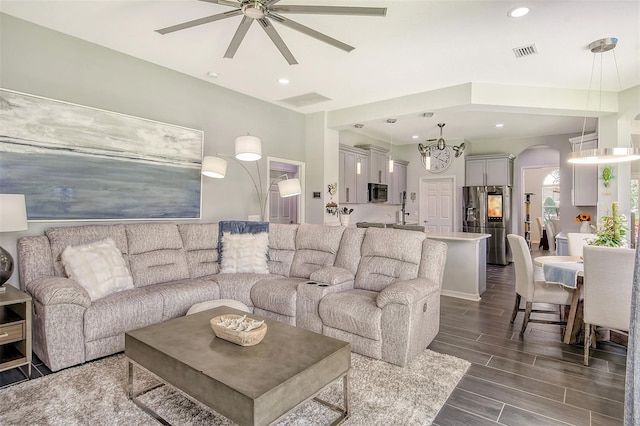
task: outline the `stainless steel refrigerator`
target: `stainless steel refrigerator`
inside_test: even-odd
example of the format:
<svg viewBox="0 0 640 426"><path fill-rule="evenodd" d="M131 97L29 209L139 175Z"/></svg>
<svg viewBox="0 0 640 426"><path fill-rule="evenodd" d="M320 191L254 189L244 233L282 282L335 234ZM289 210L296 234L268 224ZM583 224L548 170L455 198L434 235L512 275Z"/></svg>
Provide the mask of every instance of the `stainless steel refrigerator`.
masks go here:
<svg viewBox="0 0 640 426"><path fill-rule="evenodd" d="M487 263L505 265L509 264L510 251L506 237L511 227L510 218L511 194L511 188L507 186L468 186L463 188L463 232L483 233L490 234L491 238L487 239Z"/></svg>

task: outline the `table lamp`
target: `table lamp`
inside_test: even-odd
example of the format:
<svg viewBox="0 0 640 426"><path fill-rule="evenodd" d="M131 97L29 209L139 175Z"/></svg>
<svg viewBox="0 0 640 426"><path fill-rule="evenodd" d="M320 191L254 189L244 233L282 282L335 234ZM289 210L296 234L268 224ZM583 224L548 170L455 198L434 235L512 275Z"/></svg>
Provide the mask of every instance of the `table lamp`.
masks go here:
<svg viewBox="0 0 640 426"><path fill-rule="evenodd" d="M0 194L0 232L10 232L28 230L27 220L25 198L23 194ZM4 284L12 275L14 268L14 262L10 253L0 246L0 292L5 291Z"/></svg>

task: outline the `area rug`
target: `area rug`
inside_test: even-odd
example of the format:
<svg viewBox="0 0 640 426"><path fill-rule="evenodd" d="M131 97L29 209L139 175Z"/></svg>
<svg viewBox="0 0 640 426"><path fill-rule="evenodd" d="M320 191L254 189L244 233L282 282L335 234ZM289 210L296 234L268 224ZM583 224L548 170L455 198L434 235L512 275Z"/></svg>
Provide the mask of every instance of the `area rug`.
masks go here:
<svg viewBox="0 0 640 426"><path fill-rule="evenodd" d="M156 421L126 398L126 364L124 356L119 354L0 390L0 425L158 425ZM468 361L426 350L404 368L352 353L350 416L344 425L430 425L432 421L470 365ZM192 401L168 386L163 386L140 398L173 425L233 425L230 421L201 405ZM308 401L281 421L279 425L326 425L338 417L336 413L313 401ZM321 393L320 398L342 405L342 381L340 380ZM136 390L154 382L154 377L136 368Z"/></svg>

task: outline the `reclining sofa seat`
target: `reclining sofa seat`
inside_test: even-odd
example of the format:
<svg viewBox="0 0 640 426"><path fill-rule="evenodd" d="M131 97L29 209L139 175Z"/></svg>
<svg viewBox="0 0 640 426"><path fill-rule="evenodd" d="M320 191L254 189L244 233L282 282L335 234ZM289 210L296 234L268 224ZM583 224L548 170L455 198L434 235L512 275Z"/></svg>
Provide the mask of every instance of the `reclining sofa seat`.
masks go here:
<svg viewBox="0 0 640 426"><path fill-rule="evenodd" d="M305 284L314 272L334 265L344 230L344 227L328 227L323 225L309 224L300 224L297 228L294 241L289 240L291 236L283 232L283 227L291 225L283 225L279 228L270 230L270 234L278 235L282 233L279 238L275 237L281 245L276 247L290 247L293 242L293 255L289 271L282 277L256 282L251 288L251 300L255 313L296 327L298 286ZM270 247L270 256L273 251Z"/></svg>
<svg viewBox="0 0 640 426"><path fill-rule="evenodd" d="M322 334L349 342L355 352L403 366L426 348L438 332L440 308L439 298L446 255L446 247L444 243L426 239L425 233L405 230L384 230L376 228L368 228L362 246L362 255L356 275L353 289L327 295L320 301L319 314L323 325Z"/></svg>
<svg viewBox="0 0 640 426"><path fill-rule="evenodd" d="M124 350L124 332L139 328L183 315L194 303L221 298L218 284L210 278L217 272L217 224L178 225L169 223L143 223L122 225L94 225L50 228L45 231L45 236L20 238L18 246L21 287L33 296L33 350L52 372ZM112 294L92 302L86 290L66 276L61 260L61 254L67 246L84 244L105 239L113 239L130 270L135 288Z"/></svg>

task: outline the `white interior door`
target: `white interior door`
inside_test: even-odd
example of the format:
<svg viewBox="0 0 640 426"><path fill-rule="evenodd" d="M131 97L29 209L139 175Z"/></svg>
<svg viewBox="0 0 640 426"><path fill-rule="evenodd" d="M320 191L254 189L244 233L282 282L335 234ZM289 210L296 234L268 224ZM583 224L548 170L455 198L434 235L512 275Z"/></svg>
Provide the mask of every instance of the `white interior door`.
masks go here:
<svg viewBox="0 0 640 426"><path fill-rule="evenodd" d="M291 197L281 198L279 192L277 185L275 185L271 188L270 197L269 222L274 223L289 224L298 223L297 201L297 197Z"/></svg>
<svg viewBox="0 0 640 426"><path fill-rule="evenodd" d="M439 178L435 179L427 178L423 178L420 183L420 223L425 226L425 231L430 232L453 232L455 205L455 182L453 178Z"/></svg>
<svg viewBox="0 0 640 426"><path fill-rule="evenodd" d="M298 178L298 166L273 162L271 161L269 177L271 183L273 183L269 189L269 222L274 223L289 224L298 223L299 219L298 214L298 196L282 198L280 195L277 183L285 174L287 178Z"/></svg>

